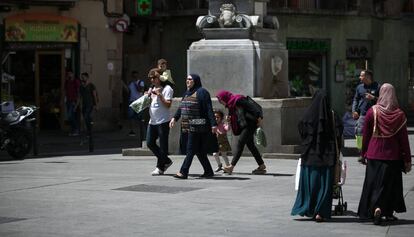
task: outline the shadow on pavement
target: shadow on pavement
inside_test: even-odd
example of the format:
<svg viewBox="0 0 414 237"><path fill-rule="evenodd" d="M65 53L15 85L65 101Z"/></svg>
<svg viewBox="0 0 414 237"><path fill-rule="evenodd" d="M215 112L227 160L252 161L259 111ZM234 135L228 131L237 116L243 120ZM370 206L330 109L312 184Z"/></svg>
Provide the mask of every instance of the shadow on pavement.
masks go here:
<svg viewBox="0 0 414 237"><path fill-rule="evenodd" d="M37 136L37 148L38 152L36 156L32 154L34 153L33 149L25 158L26 159L46 158L50 157L63 156L96 155L109 154L120 154L124 148L136 148L141 146L141 140L137 137L130 137L127 132L122 130L102 131L95 132L93 135L93 152L89 152L89 144L86 136L69 136L65 133L59 130L47 130L43 131L40 131ZM9 161L13 160L7 153L6 151L0 151L0 161Z"/></svg>

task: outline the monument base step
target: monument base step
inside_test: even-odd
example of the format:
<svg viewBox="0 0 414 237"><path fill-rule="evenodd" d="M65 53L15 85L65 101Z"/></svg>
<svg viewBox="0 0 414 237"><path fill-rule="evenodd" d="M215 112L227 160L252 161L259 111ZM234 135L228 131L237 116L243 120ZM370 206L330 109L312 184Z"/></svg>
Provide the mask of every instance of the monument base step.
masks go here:
<svg viewBox="0 0 414 237"><path fill-rule="evenodd" d="M298 160L300 156L300 154L296 154L282 153L263 153L262 156L263 159L287 159Z"/></svg>
<svg viewBox="0 0 414 237"><path fill-rule="evenodd" d="M127 149L122 149L122 156L152 156L153 154L149 149L145 148L129 148Z"/></svg>

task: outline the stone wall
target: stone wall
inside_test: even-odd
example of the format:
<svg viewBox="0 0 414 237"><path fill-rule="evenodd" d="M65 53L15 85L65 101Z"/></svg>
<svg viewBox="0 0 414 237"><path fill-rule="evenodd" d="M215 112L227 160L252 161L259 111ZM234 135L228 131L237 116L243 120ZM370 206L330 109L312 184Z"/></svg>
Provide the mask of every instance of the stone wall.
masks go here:
<svg viewBox="0 0 414 237"><path fill-rule="evenodd" d="M261 151L263 152L268 153L298 153L298 146L300 143L300 139L297 128L298 122L302 116L305 109L310 104L311 98L305 97L301 98L273 99L253 98L262 106L264 114L263 126L267 139L267 147ZM174 128L170 130L169 143L169 152L173 154L179 154L179 140L180 126L179 121ZM170 111L174 114L182 98L174 98L174 100ZM217 99L213 98L212 100L214 108L221 109L227 114L227 110L222 105L218 103ZM237 136L230 136L234 147L237 141ZM249 154L249 150L245 146L244 153Z"/></svg>

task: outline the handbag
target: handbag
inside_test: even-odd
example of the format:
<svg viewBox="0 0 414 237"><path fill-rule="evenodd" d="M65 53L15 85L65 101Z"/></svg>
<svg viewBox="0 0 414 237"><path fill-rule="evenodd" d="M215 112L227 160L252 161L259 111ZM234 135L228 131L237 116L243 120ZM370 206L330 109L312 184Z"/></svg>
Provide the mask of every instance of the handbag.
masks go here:
<svg viewBox="0 0 414 237"><path fill-rule="evenodd" d="M150 106L151 102L151 98L147 95L144 95L142 96L136 100L132 102L129 106L130 107L137 113L139 113Z"/></svg>

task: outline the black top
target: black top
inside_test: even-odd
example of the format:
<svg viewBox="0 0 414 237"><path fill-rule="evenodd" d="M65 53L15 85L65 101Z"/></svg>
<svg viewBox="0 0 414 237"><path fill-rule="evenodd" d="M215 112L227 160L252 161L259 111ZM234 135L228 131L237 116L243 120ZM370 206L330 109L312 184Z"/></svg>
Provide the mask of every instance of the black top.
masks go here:
<svg viewBox="0 0 414 237"><path fill-rule="evenodd" d="M240 99L236 102L236 106L243 109L244 115L246 119L247 125L253 127L257 127L257 119L259 118L263 118L262 112L251 103L248 101L247 97L245 97Z"/></svg>
<svg viewBox="0 0 414 237"><path fill-rule="evenodd" d="M92 107L97 104L96 103L93 93L96 89L96 87L91 83L90 83L85 86L81 85L80 88L80 95L82 100L82 104L83 108L88 108Z"/></svg>
<svg viewBox="0 0 414 237"><path fill-rule="evenodd" d="M318 90L314 96L311 105L306 110L303 117L298 124L298 128L302 141L301 145L302 151L301 155L302 161L302 165L313 166L330 166L335 165L336 155L339 151L336 150L335 138L335 134L339 150L341 146L341 139L343 127L338 116L334 114L329 105L326 94L324 90ZM334 125L333 119L336 121Z"/></svg>

